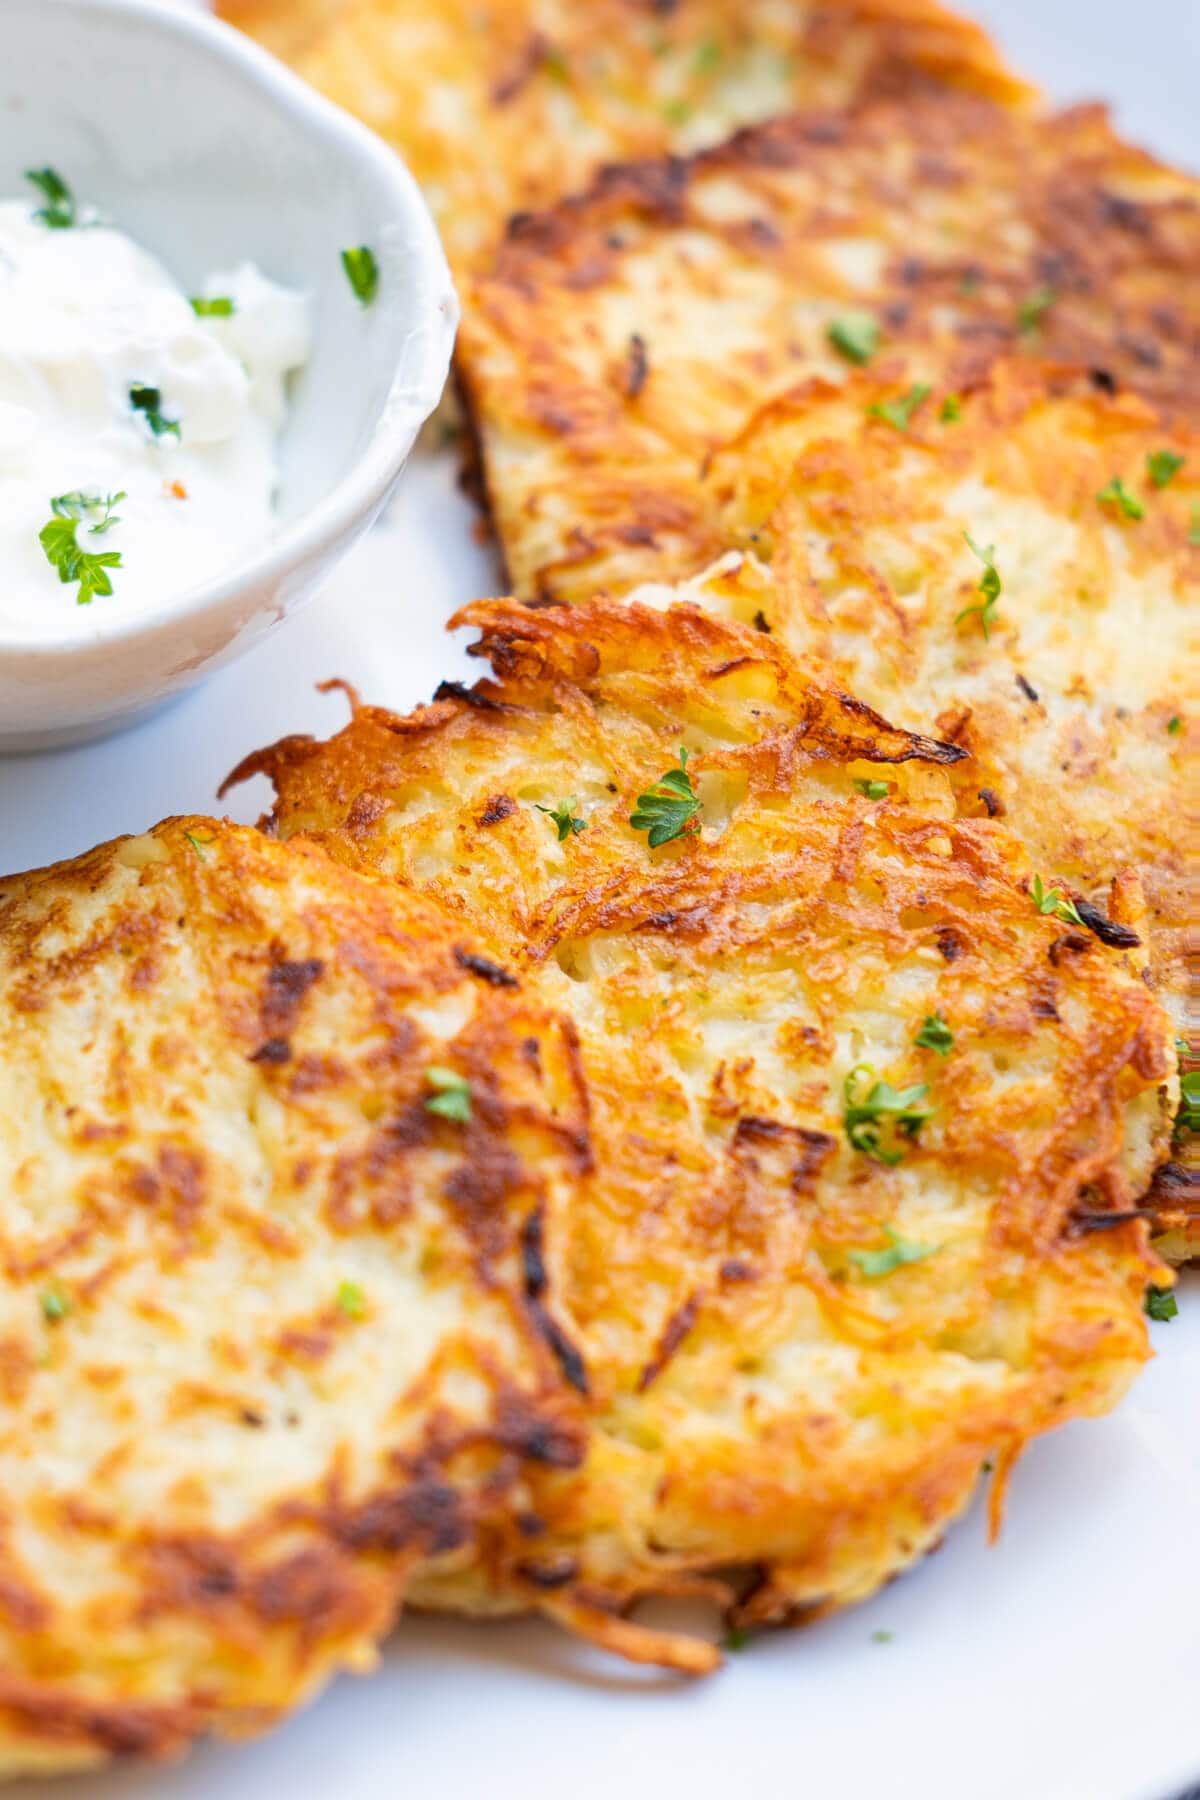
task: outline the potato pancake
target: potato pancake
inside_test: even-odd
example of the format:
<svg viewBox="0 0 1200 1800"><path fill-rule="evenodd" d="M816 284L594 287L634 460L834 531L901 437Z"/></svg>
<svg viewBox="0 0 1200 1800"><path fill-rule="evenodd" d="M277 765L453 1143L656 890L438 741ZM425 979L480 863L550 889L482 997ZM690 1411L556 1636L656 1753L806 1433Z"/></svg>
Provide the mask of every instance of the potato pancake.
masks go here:
<svg viewBox="0 0 1200 1800"><path fill-rule="evenodd" d="M839 381L863 363L901 393L920 382L953 392L975 384L999 357L1019 353L1088 370L1106 391L1131 390L1158 404L1168 424L1200 420L1200 184L1120 142L1100 108L1081 108L1048 120L1023 117L963 94L878 106L856 116L795 117L759 127L687 160L664 160L605 171L588 194L513 227L491 270L467 286L457 366L481 446L486 492L516 595L581 600L600 588L618 592L656 550L669 557L704 527L703 472L709 458L777 394L812 376Z"/></svg>
<svg viewBox="0 0 1200 1800"><path fill-rule="evenodd" d="M1013 361L971 391L914 395L866 372L839 388L815 383L771 406L711 464L704 486L708 519L691 552L701 561L730 546L753 557L758 567L745 575L722 560L690 590L698 602L749 621L756 614L796 655L821 659L839 682L903 727L934 729L971 752L952 774L962 810L1007 818L1048 887L1062 881L1105 911L1114 881L1123 935L1149 931L1153 980L1183 1027L1196 907L1185 773L1194 767L1200 673L1200 433L1167 428L1153 410L1132 396L1110 398Z"/></svg>
<svg viewBox="0 0 1200 1800"><path fill-rule="evenodd" d="M313 85L370 125L402 153L426 191L456 272L462 274L494 246L509 218L584 186L603 163L711 146L739 127L802 106L843 107L880 93L914 94L945 83L1016 105L1027 103L1031 91L1007 73L985 33L930 0L693 0L663 6L655 0L336 0L222 0L222 14L288 58Z"/></svg>
<svg viewBox="0 0 1200 1800"><path fill-rule="evenodd" d="M1034 902L1021 847L993 820L956 817L947 781L962 752L887 724L801 668L770 635L685 605L656 609L610 601L536 610L497 600L466 609L494 675L470 690L448 683L432 704L404 717L366 706L328 744L295 737L246 760L235 778L266 771L278 788L272 828L436 896L534 994L578 1029L595 1165L581 1190L552 1285L587 1379L590 1445L583 1469L542 1479L525 1599L600 1636L638 1596L704 1581L729 1598L735 1624L779 1623L864 1596L927 1549L968 1502L986 1455L1008 1463L1033 1433L1113 1403L1144 1353L1140 1295L1157 1268L1131 1210L1169 1144L1174 1062L1169 1021L1145 988L1132 955ZM477 1569L416 1582L414 1598L468 1609L521 1598L520 1582L493 1560L489 1586ZM542 1292L540 1251L529 1273Z"/></svg>
<svg viewBox="0 0 1200 1800"><path fill-rule="evenodd" d="M587 1162L586 1117L572 1036L481 956L430 900L355 876L309 848L284 849L244 829L191 818L0 886L0 1774L86 1767L109 1756L169 1754L208 1728L238 1735L264 1727L340 1667L367 1668L421 1561L436 1566L474 1556L491 1513L516 1537L524 1466L572 1465L585 1453L579 1395L564 1376L554 1297L529 1299L522 1237L536 1216L551 1267L563 1210Z"/></svg>

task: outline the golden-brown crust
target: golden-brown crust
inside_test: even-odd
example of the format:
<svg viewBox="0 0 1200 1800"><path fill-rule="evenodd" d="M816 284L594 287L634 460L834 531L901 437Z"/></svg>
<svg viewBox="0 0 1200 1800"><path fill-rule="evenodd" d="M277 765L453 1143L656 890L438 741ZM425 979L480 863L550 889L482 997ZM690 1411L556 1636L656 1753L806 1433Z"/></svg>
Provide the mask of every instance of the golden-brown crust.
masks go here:
<svg viewBox="0 0 1200 1800"><path fill-rule="evenodd" d="M1032 91L1007 71L982 29L931 0L790 0L785 8L766 0L690 0L666 7L644 0L337 0L222 0L222 14L288 58L307 80L376 129L402 153L425 188L458 274L489 252L509 218L583 187L602 164L713 144L742 125L800 106L841 107L885 93L909 96L947 84L1021 107Z"/></svg>
<svg viewBox="0 0 1200 1800"><path fill-rule="evenodd" d="M1017 116L969 96L952 94L902 106L881 104L853 117L806 115L771 121L698 156L605 170L589 193L514 226L490 270L467 285L457 364L480 441L492 514L517 595L579 599L602 587L618 592L653 553L667 569L704 534L703 476L708 456L740 432L765 401L812 375L838 381L850 368L826 337L833 319L865 309L883 328L872 369L902 392L914 380L961 391L1014 351L1094 372L1096 381L1152 399L1167 424L1200 417L1200 185L1121 142L1100 108L1081 108L1048 120ZM628 354L639 342L639 380L631 387Z"/></svg>

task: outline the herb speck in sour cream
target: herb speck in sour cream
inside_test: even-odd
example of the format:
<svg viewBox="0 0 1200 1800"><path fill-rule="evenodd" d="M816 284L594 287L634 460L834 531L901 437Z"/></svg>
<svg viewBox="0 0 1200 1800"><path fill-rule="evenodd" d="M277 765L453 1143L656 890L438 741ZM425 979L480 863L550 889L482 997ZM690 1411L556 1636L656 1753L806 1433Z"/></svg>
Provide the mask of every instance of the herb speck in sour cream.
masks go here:
<svg viewBox="0 0 1200 1800"><path fill-rule="evenodd" d="M201 584L268 544L276 529L277 440L287 412L287 380L310 355L309 307L304 296L275 284L250 263L212 273L191 293L179 286L152 254L85 204L63 172L47 167L27 170L31 195L0 201L0 554L7 577L0 591L0 639L11 642L96 636L167 605L181 590Z"/></svg>

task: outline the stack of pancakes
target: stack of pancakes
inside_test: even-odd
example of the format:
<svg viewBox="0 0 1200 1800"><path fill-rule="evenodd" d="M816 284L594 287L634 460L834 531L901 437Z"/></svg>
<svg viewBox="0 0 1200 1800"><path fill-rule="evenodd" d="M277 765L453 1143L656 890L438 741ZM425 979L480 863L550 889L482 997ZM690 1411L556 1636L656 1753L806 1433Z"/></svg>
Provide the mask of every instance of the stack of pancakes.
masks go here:
<svg viewBox="0 0 1200 1800"><path fill-rule="evenodd" d="M545 1614L620 1654L700 1674L721 1661L710 1637L654 1629L633 1613L651 1595L703 1595L740 1631L797 1622L867 1595L937 1542L990 1467L996 1523L1009 1470L1031 1436L1115 1404L1148 1354L1144 1303L1161 1315L1191 1228L1188 1120L1189 841L1200 531L1200 184L1122 143L1095 107L1054 117L975 29L927 0L309 0L228 0L225 10L397 144L427 187L463 291L458 375L474 463L512 593L463 610L491 673L404 716L362 702L330 743L288 738L242 765L272 776L278 802L259 830L189 818L0 886L0 1769L72 1767L263 1727L342 1666L365 1667L401 1605Z"/></svg>

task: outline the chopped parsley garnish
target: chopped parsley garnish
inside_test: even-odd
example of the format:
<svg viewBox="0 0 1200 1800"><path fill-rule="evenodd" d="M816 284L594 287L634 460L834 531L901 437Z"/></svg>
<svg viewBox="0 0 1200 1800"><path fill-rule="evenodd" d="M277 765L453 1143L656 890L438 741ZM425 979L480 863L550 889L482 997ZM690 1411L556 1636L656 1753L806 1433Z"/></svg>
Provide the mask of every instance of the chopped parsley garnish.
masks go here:
<svg viewBox="0 0 1200 1800"><path fill-rule="evenodd" d="M915 1036L914 1041L918 1046L929 1049L944 1057L948 1056L954 1045L954 1036L939 1011L925 1018L920 1029Z"/></svg>
<svg viewBox="0 0 1200 1800"><path fill-rule="evenodd" d="M1073 901L1056 888L1046 889L1039 874L1034 874L1030 893L1037 912L1042 915L1055 917L1065 922L1083 927L1084 923Z"/></svg>
<svg viewBox="0 0 1200 1800"><path fill-rule="evenodd" d="M435 1093L425 1101L425 1110L457 1123L466 1124L472 1117L471 1091L469 1082L455 1070L433 1064L426 1071L426 1080Z"/></svg>
<svg viewBox="0 0 1200 1800"><path fill-rule="evenodd" d="M699 75L711 74L721 65L723 54L719 40L711 36L704 39L697 47L694 58L694 72Z"/></svg>
<svg viewBox="0 0 1200 1800"><path fill-rule="evenodd" d="M78 519L55 516L41 529L39 539L48 561L57 569L61 584L78 582L77 605L88 605L96 595L109 596L113 591L109 569L122 566L121 553L113 551L94 553L83 550L77 542Z"/></svg>
<svg viewBox="0 0 1200 1800"><path fill-rule="evenodd" d="M638 796L637 807L628 822L634 829L647 831L649 848L655 848L671 840L698 832L700 828L698 816L703 804L695 793L686 768L689 753L682 745L679 752L679 766L668 771L649 791Z"/></svg>
<svg viewBox="0 0 1200 1800"><path fill-rule="evenodd" d="M1186 458L1164 449L1149 454L1146 459L1147 469L1151 481L1155 488L1162 489L1168 486L1178 472L1185 464Z"/></svg>
<svg viewBox="0 0 1200 1800"><path fill-rule="evenodd" d="M858 1063L847 1075L844 1082L844 1126L847 1138L853 1148L888 1166L896 1166L906 1153L897 1138L912 1139L933 1115L933 1109L921 1105L930 1091L926 1082L897 1091L887 1081L875 1080L872 1065Z"/></svg>
<svg viewBox="0 0 1200 1800"><path fill-rule="evenodd" d="M968 533L964 533L965 540L974 554L984 564L984 572L978 584L983 600L960 611L955 620L956 625L978 613L985 641L989 639L994 611L1002 591L1002 581L994 561L995 547L981 548Z"/></svg>
<svg viewBox="0 0 1200 1800"><path fill-rule="evenodd" d="M208 849L214 847L216 843L216 838L202 838L190 831L184 831L185 838L201 861L209 860L207 854Z"/></svg>
<svg viewBox="0 0 1200 1800"><path fill-rule="evenodd" d="M345 1317L357 1320L365 1316L366 1300L364 1292L360 1285L352 1281L346 1280L339 1285L336 1296L336 1304L338 1309Z"/></svg>
<svg viewBox="0 0 1200 1800"><path fill-rule="evenodd" d="M36 209L33 216L51 229L66 229L74 227L78 223L76 203L71 189L53 168L25 170L25 179L37 188L47 202L43 207Z"/></svg>
<svg viewBox="0 0 1200 1800"><path fill-rule="evenodd" d="M189 303L197 317L231 317L235 311L235 303L231 297L223 296L209 298L192 296Z"/></svg>
<svg viewBox="0 0 1200 1800"><path fill-rule="evenodd" d="M687 100L680 98L675 98L664 104L661 110L664 118L668 123L675 125L682 125L687 123L692 116L692 107Z"/></svg>
<svg viewBox="0 0 1200 1800"><path fill-rule="evenodd" d="M906 1239L889 1226L885 1226L884 1231L888 1241L887 1248L871 1251L847 1251L847 1257L867 1279L878 1279L889 1275L899 1267L919 1262L937 1253L941 1246L920 1244Z"/></svg>
<svg viewBox="0 0 1200 1800"><path fill-rule="evenodd" d="M730 1628L721 1643L721 1648L728 1652L738 1652L745 1648L751 1638L751 1633L743 1627Z"/></svg>
<svg viewBox="0 0 1200 1800"><path fill-rule="evenodd" d="M932 390L927 384L914 384L904 395L891 401L877 403L868 408L868 415L879 418L892 426L899 432L906 432L915 413L929 396Z"/></svg>
<svg viewBox="0 0 1200 1800"><path fill-rule="evenodd" d="M960 394L952 393L946 396L943 402L938 416L942 422L958 422L962 416L962 400Z"/></svg>
<svg viewBox="0 0 1200 1800"><path fill-rule="evenodd" d="M1168 1322L1176 1317L1179 1311L1176 1296L1172 1289L1149 1285L1146 1290L1144 1305L1145 1312L1150 1319L1157 1322Z"/></svg>
<svg viewBox="0 0 1200 1800"><path fill-rule="evenodd" d="M882 333L880 324L872 315L864 312L851 312L834 319L828 327L828 337L835 349L848 360L859 365L867 364L878 347Z"/></svg>
<svg viewBox="0 0 1200 1800"><path fill-rule="evenodd" d="M1191 512L1188 540L1189 545L1193 547L1200 547L1200 505L1194 505Z"/></svg>
<svg viewBox="0 0 1200 1800"><path fill-rule="evenodd" d="M1096 498L1100 505L1115 505L1126 518L1133 520L1142 520L1145 511L1143 503L1126 489L1123 480L1119 477L1114 477L1105 487L1098 491Z"/></svg>
<svg viewBox="0 0 1200 1800"><path fill-rule="evenodd" d="M1177 1139L1187 1134L1200 1133L1200 1068L1180 1075L1181 1100L1175 1123L1175 1135Z"/></svg>
<svg viewBox="0 0 1200 1800"><path fill-rule="evenodd" d="M90 515L101 511L103 517L89 527L90 535L102 535L121 521L113 511L114 507L127 497L126 492L122 491L102 497L97 495L87 495L77 489L51 499L52 512L60 519L71 519L82 522Z"/></svg>
<svg viewBox="0 0 1200 1800"><path fill-rule="evenodd" d="M39 1297L39 1303L44 1319L53 1325L68 1316L72 1309L71 1297L61 1288L55 1286L43 1290Z"/></svg>
<svg viewBox="0 0 1200 1800"><path fill-rule="evenodd" d="M161 410L162 400L161 390L157 387L141 384L131 384L128 391L131 409L142 414L156 439L169 434L178 439L182 436L179 421L167 418Z"/></svg>
<svg viewBox="0 0 1200 1800"><path fill-rule="evenodd" d="M883 1629L877 1629L871 1633L871 1641L878 1644L884 1644L894 1642L894 1634L891 1630Z"/></svg>
<svg viewBox="0 0 1200 1800"><path fill-rule="evenodd" d="M890 791L890 784L880 780L860 778L855 778L854 785L864 796L871 800L876 801L886 799Z"/></svg>
<svg viewBox="0 0 1200 1800"><path fill-rule="evenodd" d="M1169 719L1166 729L1169 735L1175 736L1181 734L1183 727L1183 723L1180 715L1174 715Z"/></svg>
<svg viewBox="0 0 1200 1800"><path fill-rule="evenodd" d="M535 803L535 809L549 817L556 828L559 843L565 841L571 836L579 834L587 829L587 821L575 815L579 802L573 795L562 800L553 808Z"/></svg>
<svg viewBox="0 0 1200 1800"><path fill-rule="evenodd" d="M341 262L354 295L363 307L369 307L376 297L379 284L379 269L375 256L368 246L359 246L345 249L341 253Z"/></svg>
<svg viewBox="0 0 1200 1800"><path fill-rule="evenodd" d="M1055 303L1058 297L1056 291L1049 286L1041 286L1030 294L1019 306L1017 317L1018 330L1024 335L1030 334L1039 326L1044 315Z"/></svg>

